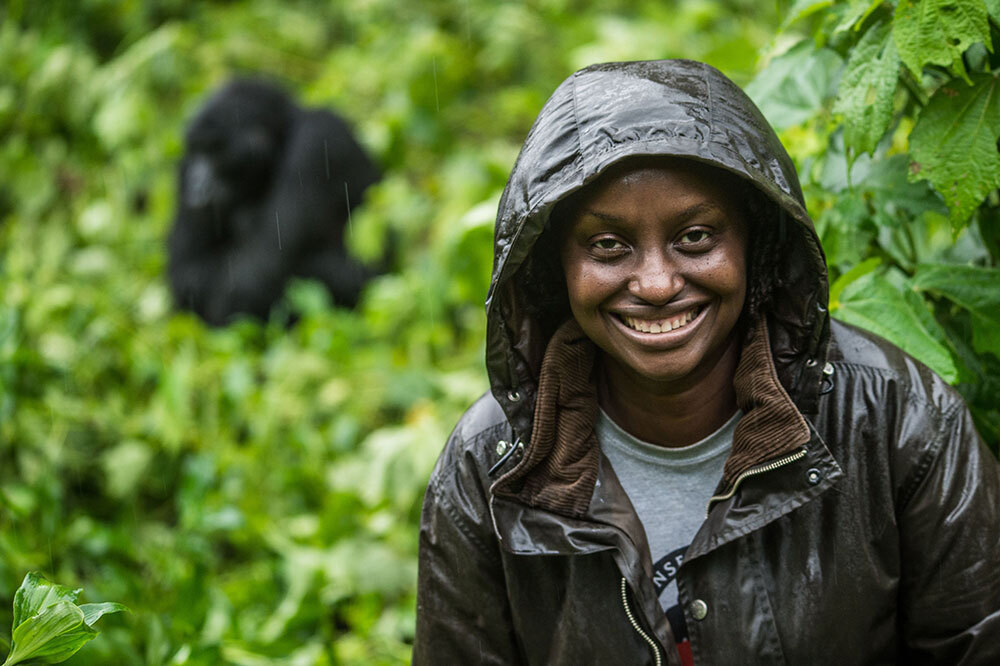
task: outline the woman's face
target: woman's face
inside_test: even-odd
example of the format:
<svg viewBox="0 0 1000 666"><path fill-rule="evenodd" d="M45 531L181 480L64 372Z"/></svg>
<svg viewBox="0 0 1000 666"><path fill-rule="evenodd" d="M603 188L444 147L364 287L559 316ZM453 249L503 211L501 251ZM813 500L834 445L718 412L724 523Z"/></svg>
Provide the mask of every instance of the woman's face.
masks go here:
<svg viewBox="0 0 1000 666"><path fill-rule="evenodd" d="M572 313L584 332L604 351L611 374L625 377L656 390L683 390L705 377L733 342L734 329L742 311L746 292L746 222L742 207L734 200L740 190L733 176L684 159L615 167L590 186L572 209L561 237L561 257Z"/></svg>

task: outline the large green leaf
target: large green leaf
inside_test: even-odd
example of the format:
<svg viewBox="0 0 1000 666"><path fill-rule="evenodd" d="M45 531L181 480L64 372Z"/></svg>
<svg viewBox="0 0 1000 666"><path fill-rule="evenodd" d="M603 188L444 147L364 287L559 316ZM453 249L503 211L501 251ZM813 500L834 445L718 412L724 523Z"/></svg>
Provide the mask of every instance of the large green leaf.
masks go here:
<svg viewBox="0 0 1000 666"><path fill-rule="evenodd" d="M991 17L996 21L1000 21L1000 0L986 0L985 4L989 15Z"/></svg>
<svg viewBox="0 0 1000 666"><path fill-rule="evenodd" d="M844 292L845 288L872 272L881 265L881 259L877 257L872 257L856 265L839 277L830 288L829 301L831 309L835 310L840 307L841 294Z"/></svg>
<svg viewBox="0 0 1000 666"><path fill-rule="evenodd" d="M12 636L12 649L3 666L9 666L29 660L33 663L57 663L67 659L78 651L84 644L99 634L92 625L105 614L129 610L124 605L112 602L76 605L75 601L80 592L51 582L35 572L30 572L25 578L14 599L14 624Z"/></svg>
<svg viewBox="0 0 1000 666"><path fill-rule="evenodd" d="M40 613L25 620L14 630L12 635L13 649L3 666L10 666L30 660L45 663L56 663L67 659L80 649L84 644L95 637L99 633L84 622L84 612L71 601L60 601L44 608Z"/></svg>
<svg viewBox="0 0 1000 666"><path fill-rule="evenodd" d="M782 29L786 29L793 24L816 13L829 8L836 3L831 0L796 0L792 6L788 9L786 17L782 25Z"/></svg>
<svg viewBox="0 0 1000 666"><path fill-rule="evenodd" d="M914 178L929 180L945 199L954 231L958 232L990 191L1000 186L1000 154L997 149L997 141L1000 136L1000 77L988 74L978 74L973 77L973 86L967 86L959 81L953 81L938 90L921 113L910 136L911 172Z"/></svg>
<svg viewBox="0 0 1000 666"><path fill-rule="evenodd" d="M947 347L940 340L943 336L938 326L930 324L930 315L922 301L906 297L902 290L881 275L866 274L843 289L840 299L831 310L832 315L841 320L868 330L890 341L925 364L951 384L958 380L958 371L953 358Z"/></svg>
<svg viewBox="0 0 1000 666"><path fill-rule="evenodd" d="M968 47L977 42L991 44L986 6L979 0L900 0L896 10L893 28L893 36L901 59L919 80L924 65L933 64L952 68L957 74L966 75L961 56Z"/></svg>
<svg viewBox="0 0 1000 666"><path fill-rule="evenodd" d="M880 22L870 27L852 51L840 83L838 96L833 111L844 115L845 129L845 144L855 155L865 152L872 153L888 127L892 118L894 94L897 86L900 60L891 36L891 26L886 22Z"/></svg>
<svg viewBox="0 0 1000 666"><path fill-rule="evenodd" d="M753 99L772 126L779 130L804 123L815 115L834 92L842 62L840 56L830 49L816 48L812 40L805 40L774 59L745 88L748 95Z"/></svg>
<svg viewBox="0 0 1000 666"><path fill-rule="evenodd" d="M880 226L899 227L911 224L923 215L930 212L947 217L948 211L941 198L927 182L910 180L908 176L910 162L906 154L897 154L886 158L872 162L870 170L863 180L855 185L869 200L874 221Z"/></svg>
<svg viewBox="0 0 1000 666"><path fill-rule="evenodd" d="M973 326L973 346L978 353L989 352L1000 358L1000 269L940 264L919 266L913 281L914 289L933 292L946 298L970 312Z"/></svg>
<svg viewBox="0 0 1000 666"><path fill-rule="evenodd" d="M35 615L45 608L61 601L75 602L81 591L80 589L72 589L49 581L36 572L29 572L25 577L21 585L15 594L13 605L13 621L12 628L16 629L22 622Z"/></svg>
<svg viewBox="0 0 1000 666"><path fill-rule="evenodd" d="M125 605L114 602L104 602L100 603L83 604L79 605L80 610L84 613L84 624L91 626L104 615L112 613L125 612L129 610Z"/></svg>
<svg viewBox="0 0 1000 666"><path fill-rule="evenodd" d="M834 30L834 34L840 33L851 28L860 29L866 18L882 4L883 0L849 0L847 9L842 16Z"/></svg>

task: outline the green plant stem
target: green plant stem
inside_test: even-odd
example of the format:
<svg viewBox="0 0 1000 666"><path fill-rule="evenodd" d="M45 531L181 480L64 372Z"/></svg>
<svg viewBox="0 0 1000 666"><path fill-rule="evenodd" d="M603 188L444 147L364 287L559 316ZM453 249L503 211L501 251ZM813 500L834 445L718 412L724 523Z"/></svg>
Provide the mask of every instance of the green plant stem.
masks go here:
<svg viewBox="0 0 1000 666"><path fill-rule="evenodd" d="M904 66L900 80L920 107L927 106L928 98L910 72Z"/></svg>

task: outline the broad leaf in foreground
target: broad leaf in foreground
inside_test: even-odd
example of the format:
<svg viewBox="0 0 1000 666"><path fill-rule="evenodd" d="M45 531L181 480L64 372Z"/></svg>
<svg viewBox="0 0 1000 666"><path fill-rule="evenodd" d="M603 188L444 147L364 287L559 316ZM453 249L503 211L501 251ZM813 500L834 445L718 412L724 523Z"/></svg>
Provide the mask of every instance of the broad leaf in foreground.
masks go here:
<svg viewBox="0 0 1000 666"><path fill-rule="evenodd" d="M989 16L993 18L996 21L1000 22L1000 0L986 0L985 3Z"/></svg>
<svg viewBox="0 0 1000 666"><path fill-rule="evenodd" d="M953 265L935 264L920 266L913 280L914 288L921 291L929 291L944 297L970 312L972 323L974 349L981 354L989 352L1000 359L1000 269Z"/></svg>
<svg viewBox="0 0 1000 666"><path fill-rule="evenodd" d="M69 588L49 581L42 576L34 572L29 572L25 577L21 585L15 594L13 605L13 628L15 629L24 621L49 606L61 601L75 602L82 590Z"/></svg>
<svg viewBox="0 0 1000 666"><path fill-rule="evenodd" d="M95 637L99 633L84 623L84 614L76 605L69 601L61 601L47 607L38 614L22 622L13 632L13 648L3 666L10 666L30 660L45 663L57 663L68 658L74 654L87 642Z"/></svg>
<svg viewBox="0 0 1000 666"><path fill-rule="evenodd" d="M73 655L86 643L100 633L92 625L105 614L129 610L124 605L111 602L88 604L77 606L75 602L81 590L75 590L49 581L37 573L32 572L27 575L15 595L11 650L2 666L10 666L25 662L50 664L64 661Z"/></svg>
<svg viewBox="0 0 1000 666"><path fill-rule="evenodd" d="M979 42L990 44L990 34L986 7L981 1L929 0L900 0L896 10L893 31L893 36L901 59L920 81L924 64L933 64L951 68L958 75L965 76L962 54L973 44Z"/></svg>
<svg viewBox="0 0 1000 666"><path fill-rule="evenodd" d="M910 136L911 173L914 178L929 180L943 197L949 208L953 230L957 233L963 228L974 211L990 191L1000 186L1000 154L997 149L997 141L1000 136L1000 78L990 74L974 75L972 87L954 80L937 91L923 110Z"/></svg>
<svg viewBox="0 0 1000 666"><path fill-rule="evenodd" d="M814 116L833 92L842 63L839 55L830 49L816 47L807 39L796 45L783 54L776 57L745 88L746 93L753 99L772 126L779 131L805 122Z"/></svg>
<svg viewBox="0 0 1000 666"><path fill-rule="evenodd" d="M891 34L891 24L880 22L869 28L851 53L839 86L839 93L834 108L834 112L843 114L845 123L845 143L855 156L864 152L872 153L892 120L893 100L897 85L900 62Z"/></svg>
<svg viewBox="0 0 1000 666"><path fill-rule="evenodd" d="M939 332L931 314L919 300L909 298L896 286L880 275L867 274L848 285L839 287L835 284L838 294L842 294L836 303L836 309L831 308L831 313L840 320L868 330L888 340L919 360L936 372L947 382L954 383L958 378L958 371L951 353L939 339Z"/></svg>
<svg viewBox="0 0 1000 666"><path fill-rule="evenodd" d="M840 33L852 28L856 30L863 24L866 18L882 4L883 0L849 0L847 9L840 19L834 30L834 34Z"/></svg>

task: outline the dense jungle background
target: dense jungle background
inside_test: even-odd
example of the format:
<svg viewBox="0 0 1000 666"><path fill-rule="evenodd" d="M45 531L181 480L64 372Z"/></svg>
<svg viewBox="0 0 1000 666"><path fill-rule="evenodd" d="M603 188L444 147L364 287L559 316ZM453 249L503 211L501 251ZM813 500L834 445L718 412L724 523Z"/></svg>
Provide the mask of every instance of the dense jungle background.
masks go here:
<svg viewBox="0 0 1000 666"><path fill-rule="evenodd" d="M1000 440L1000 155L999 0L808 1L706 0L452 0L256 0L191 3L180 0L9 0L0 10L0 647L7 653L13 594L28 570L83 590L82 600L118 600L133 610L102 620L102 633L67 664L406 664L414 628L417 527L424 483L454 421L487 386L483 364L484 302L491 265L492 225L497 201L522 139L548 94L574 69L599 61L683 57L705 60L748 87L794 157L830 262L832 315L890 338L956 385L970 403L983 437L995 451ZM398 240L397 270L370 283L357 310L335 309L317 284L296 283L267 325L244 320L217 330L174 310L163 272L185 124L211 90L238 72L278 80L304 104L339 109L386 173L350 222L349 241L357 256L377 257L388 228Z"/></svg>

